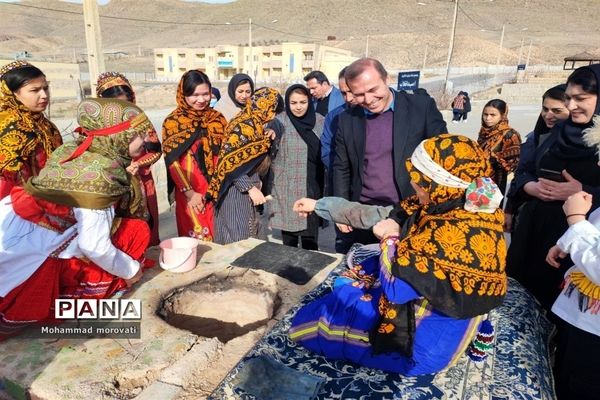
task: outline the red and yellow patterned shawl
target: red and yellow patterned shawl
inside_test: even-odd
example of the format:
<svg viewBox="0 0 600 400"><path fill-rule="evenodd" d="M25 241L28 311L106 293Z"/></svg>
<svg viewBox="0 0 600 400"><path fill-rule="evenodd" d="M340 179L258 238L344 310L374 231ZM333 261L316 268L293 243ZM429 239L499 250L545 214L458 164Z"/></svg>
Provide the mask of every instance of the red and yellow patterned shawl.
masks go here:
<svg viewBox="0 0 600 400"><path fill-rule="evenodd" d="M224 132L227 122L221 113L211 108L201 111L195 110L187 104L183 91L183 77L179 83L176 96L177 108L168 115L163 123L162 137L163 137L162 145L167 166L178 159L194 142L198 137L197 133L201 130L200 135L201 146L206 173L209 177L214 173L216 166L216 159L224 137Z"/></svg>

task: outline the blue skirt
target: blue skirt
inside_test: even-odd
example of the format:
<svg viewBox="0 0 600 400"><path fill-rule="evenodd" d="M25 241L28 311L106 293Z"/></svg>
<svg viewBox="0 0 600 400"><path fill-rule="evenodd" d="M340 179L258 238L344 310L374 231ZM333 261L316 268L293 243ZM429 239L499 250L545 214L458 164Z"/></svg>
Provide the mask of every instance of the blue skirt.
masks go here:
<svg viewBox="0 0 600 400"><path fill-rule="evenodd" d="M338 278L332 292L308 304L299 310L293 320L289 333L291 339L301 344L308 349L331 359L352 361L364 366L411 376L435 373L452 365L466 350L477 330L482 318L460 319L451 318L434 310L426 299L420 297L408 283L391 275L378 256L366 260L351 270L358 279ZM379 300L384 292L389 301L400 304L410 300L415 300L415 317L416 327L412 358L396 352L372 354L368 333L380 323L380 316L378 308Z"/></svg>

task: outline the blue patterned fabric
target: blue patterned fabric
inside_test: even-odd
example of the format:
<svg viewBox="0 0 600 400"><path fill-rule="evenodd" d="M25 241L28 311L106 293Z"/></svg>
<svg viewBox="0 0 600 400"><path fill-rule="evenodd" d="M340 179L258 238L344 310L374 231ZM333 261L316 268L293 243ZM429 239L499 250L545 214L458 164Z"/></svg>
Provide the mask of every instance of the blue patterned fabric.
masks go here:
<svg viewBox="0 0 600 400"><path fill-rule="evenodd" d="M437 374L409 377L360 366L350 362L329 360L310 351L289 339L288 333L293 317L301 307L330 292L334 281L346 268L345 261L333 271L323 283L305 296L300 303L291 309L279 323L249 351L247 355L233 368L208 399L218 400L229 398L252 400L262 400L245 393L231 384L241 368L248 360L262 355L270 357L287 366L310 375L326 378L327 382L321 387L315 399L358 399L362 400L405 399L445 399L450 400L465 399L523 399L555 399L549 356L548 342L553 328L532 296L515 280L509 278L509 287L504 303L488 315L496 330L495 342L492 352L483 362L475 363L465 353L458 361L456 365Z"/></svg>

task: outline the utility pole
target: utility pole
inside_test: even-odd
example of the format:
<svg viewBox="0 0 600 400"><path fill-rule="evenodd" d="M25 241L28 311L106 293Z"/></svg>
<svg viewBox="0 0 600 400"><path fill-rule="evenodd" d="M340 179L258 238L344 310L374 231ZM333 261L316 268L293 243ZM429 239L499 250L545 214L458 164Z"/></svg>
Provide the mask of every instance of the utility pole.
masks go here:
<svg viewBox="0 0 600 400"><path fill-rule="evenodd" d="M526 61L526 71L529 64L531 54L532 44L532 39L530 39L529 47L528 52L527 58Z"/></svg>
<svg viewBox="0 0 600 400"><path fill-rule="evenodd" d="M369 57L369 35L367 35L366 38L366 42L365 57Z"/></svg>
<svg viewBox="0 0 600 400"><path fill-rule="evenodd" d="M517 64L519 64L521 63L522 55L524 44L524 37L523 35L521 42L519 50L518 60Z"/></svg>
<svg viewBox="0 0 600 400"><path fill-rule="evenodd" d="M427 58L428 52L428 45L427 43L425 49L424 54L423 61L421 70L423 71L425 69L426 65Z"/></svg>
<svg viewBox="0 0 600 400"><path fill-rule="evenodd" d="M457 14L458 10L459 0L455 0L455 4L453 20L449 45L445 77L444 82L444 94L447 93L448 87L448 82L450 67L451 59L454 45L456 28Z"/></svg>
<svg viewBox="0 0 600 400"><path fill-rule="evenodd" d="M498 72L499 64L503 47L503 43L505 31L505 26L503 23L502 29L498 54L497 57L495 72L494 77L494 84L497 84Z"/></svg>
<svg viewBox="0 0 600 400"><path fill-rule="evenodd" d="M249 23L248 27L249 31L248 30L249 38L249 71L248 75L252 77L254 76L253 59L253 55L252 34L252 22L250 17L249 19Z"/></svg>
<svg viewBox="0 0 600 400"><path fill-rule="evenodd" d="M105 67L103 54L97 2L96 0L83 0L83 9L88 59L91 90L92 96L95 96L97 78L100 73L105 71Z"/></svg>

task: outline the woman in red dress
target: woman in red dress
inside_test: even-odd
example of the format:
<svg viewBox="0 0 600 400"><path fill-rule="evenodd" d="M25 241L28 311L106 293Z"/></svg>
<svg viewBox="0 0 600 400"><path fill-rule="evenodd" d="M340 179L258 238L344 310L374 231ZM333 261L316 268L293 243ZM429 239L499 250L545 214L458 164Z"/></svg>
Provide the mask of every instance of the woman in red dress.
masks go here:
<svg viewBox="0 0 600 400"><path fill-rule="evenodd" d="M138 184L134 179L137 167L131 165L131 160L142 153L146 135L153 130L152 124L141 110L130 102L112 99L88 99L78 106L78 122L84 134L77 140L62 145L51 154L39 175L28 180L23 187L14 187L9 196L0 201L0 339L16 334L23 327L35 322L54 321L54 300L58 298L80 298L103 299L125 290L141 277L150 232L145 219L147 212Z"/></svg>
<svg viewBox="0 0 600 400"><path fill-rule="evenodd" d="M36 176L53 150L62 144L62 138L57 128L43 114L49 103L50 99L48 83L43 72L36 67L24 61L18 60L6 65L0 69L0 199L6 197L14 186L22 186L25 181L32 176Z"/></svg>
<svg viewBox="0 0 600 400"><path fill-rule="evenodd" d="M160 244L159 231L159 215L157 198L155 185L151 170L151 166L159 160L162 154L161 145L156 133L154 131L146 137L143 154L135 159L131 164L139 167L138 174L141 180L150 216L149 223L151 230L150 246L154 246ZM136 104L136 98L134 90L129 81L124 75L117 72L106 72L99 75L96 90L97 97L104 98L114 98L131 102Z"/></svg>
<svg viewBox="0 0 600 400"><path fill-rule="evenodd" d="M211 93L211 84L208 76L199 70L190 70L183 75L179 83L176 96L177 108L167 116L163 124L163 150L169 178L173 183L175 195L177 228L180 236L196 237L201 240L212 241L214 228L214 211L212 203L206 203L205 198L208 187L208 181L214 172L219 151L227 123L223 115L210 107Z"/></svg>

